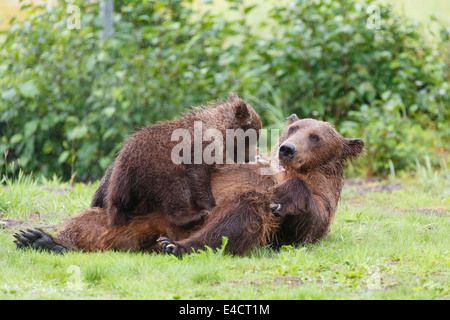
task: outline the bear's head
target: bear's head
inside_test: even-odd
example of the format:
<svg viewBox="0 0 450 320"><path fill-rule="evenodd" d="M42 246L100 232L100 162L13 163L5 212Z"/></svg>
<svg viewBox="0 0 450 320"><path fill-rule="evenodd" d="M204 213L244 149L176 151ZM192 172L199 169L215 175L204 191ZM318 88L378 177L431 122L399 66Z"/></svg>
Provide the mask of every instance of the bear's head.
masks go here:
<svg viewBox="0 0 450 320"><path fill-rule="evenodd" d="M228 155L235 163L241 163L253 161L257 152L257 145L260 135L260 131L262 127L262 123L259 116L253 108L241 99L238 96L234 91L229 94L228 102L225 104L232 110L230 114L233 118L231 122L233 124L226 129L233 129L227 133L226 140L226 147Z"/></svg>
<svg viewBox="0 0 450 320"><path fill-rule="evenodd" d="M245 102L241 99L238 96L235 92L230 92L228 99L228 103L231 107L234 113L235 121L233 129L243 129L244 131L249 130L255 130L259 135L259 132L262 127L262 123L260 118L256 111Z"/></svg>
<svg viewBox="0 0 450 320"><path fill-rule="evenodd" d="M364 142L359 139L354 139L344 138L336 131L332 125L326 122L310 119L299 119L297 115L293 114L288 118L286 126L281 135L278 152L278 156L281 163L284 167L289 167L299 172L306 172L331 163L341 163L346 160L357 156L364 150Z"/></svg>

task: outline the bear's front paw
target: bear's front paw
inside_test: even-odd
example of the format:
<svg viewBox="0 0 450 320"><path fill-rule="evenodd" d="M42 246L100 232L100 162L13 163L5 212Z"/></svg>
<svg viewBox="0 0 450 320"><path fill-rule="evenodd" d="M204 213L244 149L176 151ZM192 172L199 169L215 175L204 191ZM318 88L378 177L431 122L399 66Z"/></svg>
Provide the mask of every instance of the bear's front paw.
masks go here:
<svg viewBox="0 0 450 320"><path fill-rule="evenodd" d="M280 205L282 204L272 203L270 205L270 209L271 209L273 214L278 217L281 217L283 215L281 211L282 206Z"/></svg>
<svg viewBox="0 0 450 320"><path fill-rule="evenodd" d="M303 212L295 206L295 203L284 203L272 202L270 205L270 209L272 210L272 214L276 216L277 217L283 217L287 215L297 215Z"/></svg>
<svg viewBox="0 0 450 320"><path fill-rule="evenodd" d="M199 214L200 219L199 220L200 222L204 222L203 221L210 212L211 211L207 210L203 209L205 210L200 210L198 214Z"/></svg>
<svg viewBox="0 0 450 320"><path fill-rule="evenodd" d="M165 237L160 237L157 241L158 244L161 249L167 253L177 256L180 256L186 253L184 248L181 247L173 243L169 238Z"/></svg>

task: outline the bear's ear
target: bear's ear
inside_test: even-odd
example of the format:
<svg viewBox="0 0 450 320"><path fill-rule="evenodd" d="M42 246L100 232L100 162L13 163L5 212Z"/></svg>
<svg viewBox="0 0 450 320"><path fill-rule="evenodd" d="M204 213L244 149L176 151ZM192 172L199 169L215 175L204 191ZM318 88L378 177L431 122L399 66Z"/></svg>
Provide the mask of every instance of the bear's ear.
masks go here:
<svg viewBox="0 0 450 320"><path fill-rule="evenodd" d="M344 158L349 158L358 157L363 150L364 148L364 142L360 139L356 139L344 138L344 147L343 154Z"/></svg>
<svg viewBox="0 0 450 320"><path fill-rule="evenodd" d="M228 99L230 102L234 102L239 100L239 98L236 92L230 92L228 98Z"/></svg>
<svg viewBox="0 0 450 320"><path fill-rule="evenodd" d="M298 116L295 114L290 115L287 119L287 125L289 125L299 120L300 120Z"/></svg>
<svg viewBox="0 0 450 320"><path fill-rule="evenodd" d="M245 102L241 100L239 100L236 104L236 111L235 116L238 121L241 122L247 121L250 117L250 112Z"/></svg>

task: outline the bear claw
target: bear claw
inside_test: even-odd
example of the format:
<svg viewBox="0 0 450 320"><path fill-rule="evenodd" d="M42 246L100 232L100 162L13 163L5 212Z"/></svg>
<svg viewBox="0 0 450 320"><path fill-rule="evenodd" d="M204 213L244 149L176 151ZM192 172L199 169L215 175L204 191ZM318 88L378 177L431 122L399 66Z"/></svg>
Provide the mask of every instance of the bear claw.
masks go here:
<svg viewBox="0 0 450 320"><path fill-rule="evenodd" d="M283 215L280 212L282 206L280 205L282 204L271 203L270 206L271 209L273 214L278 217L280 217Z"/></svg>
<svg viewBox="0 0 450 320"><path fill-rule="evenodd" d="M173 241L166 237L160 237L157 241L158 244L161 249L167 253L170 254L177 256L180 256L184 254L185 252L185 250L181 247L178 246L172 242Z"/></svg>
<svg viewBox="0 0 450 320"><path fill-rule="evenodd" d="M37 229L32 230L30 229L25 230L27 231L21 230L13 235L16 240L12 241L16 244L17 249L21 249L30 248L35 250L39 250L61 254L69 250L63 246L56 243L51 237L41 230Z"/></svg>

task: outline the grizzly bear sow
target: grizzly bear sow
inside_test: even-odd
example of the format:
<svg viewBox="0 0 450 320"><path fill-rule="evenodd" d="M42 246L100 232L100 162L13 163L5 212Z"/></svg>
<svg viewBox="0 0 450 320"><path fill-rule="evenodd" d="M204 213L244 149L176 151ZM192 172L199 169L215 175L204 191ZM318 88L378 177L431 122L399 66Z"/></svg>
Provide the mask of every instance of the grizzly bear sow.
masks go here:
<svg viewBox="0 0 450 320"><path fill-rule="evenodd" d="M134 215L144 212L148 213L161 206L171 223L177 226L188 227L202 221L207 212L215 206L215 201L211 191L210 178L214 164L209 164L201 159L201 163L194 163L195 140L195 125L201 126L200 133L200 140L207 129L214 129L221 133L224 140L219 142L224 146L227 130L244 130L253 129L257 136L261 127L261 122L257 113L234 93L231 93L228 101L217 105L210 105L205 108L194 109L179 119L150 126L140 130L125 141L114 162L107 171L92 201L92 207L107 207L110 225L114 226L126 224ZM172 141L172 135L178 129L184 129L190 140L192 154L182 154L190 160L185 163L177 164L173 162L172 152L179 141ZM250 154L248 148L256 148L256 140L253 145L246 144L246 155ZM205 143L200 142L200 153L204 149ZM231 151L224 148L223 160L226 156L225 152ZM194 206L193 210L189 210L192 202Z"/></svg>
<svg viewBox="0 0 450 320"><path fill-rule="evenodd" d="M167 237L163 237L158 240L160 247L167 252L178 255L209 247L219 249L223 236L228 238L226 251L238 255L243 254L255 246L270 243L275 245L292 244L302 242L313 242L324 237L328 232L336 210L343 184L343 168L346 160L359 155L365 146L362 140L344 138L328 123L310 119L301 120L294 114L289 117L287 124L280 138L278 153L279 160L285 170L268 177L255 174L248 174L252 169L229 168L225 176L216 175L212 182L215 187L232 196L222 199L217 196L218 205L209 215L201 229L192 234L189 238L176 242ZM248 173L243 180L243 170Z"/></svg>
<svg viewBox="0 0 450 320"><path fill-rule="evenodd" d="M161 250L178 255L209 247L220 248L223 236L229 238L225 251L239 256L256 246L270 244L276 246L306 242L313 242L322 238L327 234L335 213L343 184L343 169L346 160L358 156L364 148L363 140L342 138L330 124L312 119L300 119L295 115L291 115L284 128L276 154L284 168L272 175L261 175L261 169L267 169L267 165L262 163L222 166L212 173L211 184L213 194L217 204L206 217L203 225L190 228L180 228L170 223L160 207L146 215L133 217L127 225L112 227L108 225L106 210L101 208L90 208L65 221L62 230L55 238L39 229L23 231L15 235L18 249L27 247L59 253L69 250L91 251L96 250L155 251Z"/></svg>

